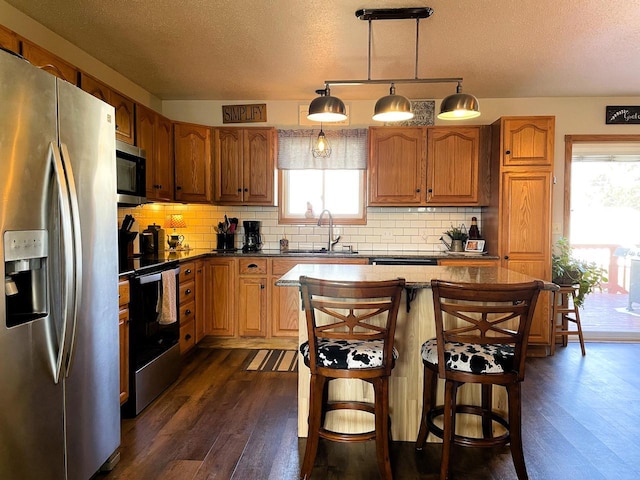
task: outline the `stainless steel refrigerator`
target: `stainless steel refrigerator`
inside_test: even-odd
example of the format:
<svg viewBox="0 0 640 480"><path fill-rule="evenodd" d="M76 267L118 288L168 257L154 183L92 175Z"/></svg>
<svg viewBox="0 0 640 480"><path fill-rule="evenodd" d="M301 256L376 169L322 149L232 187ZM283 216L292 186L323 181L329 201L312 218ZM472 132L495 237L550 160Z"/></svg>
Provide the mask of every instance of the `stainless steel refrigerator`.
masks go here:
<svg viewBox="0 0 640 480"><path fill-rule="evenodd" d="M115 453L120 443L117 225L114 109L72 85L32 66L24 60L0 50L0 267L5 280L5 294L0 302L0 479L62 479L87 480Z"/></svg>

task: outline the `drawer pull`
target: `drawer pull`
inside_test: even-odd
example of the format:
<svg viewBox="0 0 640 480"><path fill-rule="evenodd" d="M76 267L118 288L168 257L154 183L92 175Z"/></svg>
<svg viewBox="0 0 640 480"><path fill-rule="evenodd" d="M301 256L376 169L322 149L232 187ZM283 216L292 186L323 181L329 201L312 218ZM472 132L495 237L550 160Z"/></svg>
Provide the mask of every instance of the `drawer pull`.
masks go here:
<svg viewBox="0 0 640 480"><path fill-rule="evenodd" d="M186 295L188 295L192 293L191 289L186 289L185 292Z"/></svg>
<svg viewBox="0 0 640 480"><path fill-rule="evenodd" d="M186 275L188 275L192 273L192 270L190 269L186 269L185 272Z"/></svg>
<svg viewBox="0 0 640 480"><path fill-rule="evenodd" d="M191 334L186 334L185 336L185 340L187 340L187 341L191 339Z"/></svg>
<svg viewBox="0 0 640 480"><path fill-rule="evenodd" d="M247 267L250 268L258 268L258 265L254 263L249 264Z"/></svg>
<svg viewBox="0 0 640 480"><path fill-rule="evenodd" d="M186 309L188 310L185 310L185 316L189 316L192 313L190 309Z"/></svg>

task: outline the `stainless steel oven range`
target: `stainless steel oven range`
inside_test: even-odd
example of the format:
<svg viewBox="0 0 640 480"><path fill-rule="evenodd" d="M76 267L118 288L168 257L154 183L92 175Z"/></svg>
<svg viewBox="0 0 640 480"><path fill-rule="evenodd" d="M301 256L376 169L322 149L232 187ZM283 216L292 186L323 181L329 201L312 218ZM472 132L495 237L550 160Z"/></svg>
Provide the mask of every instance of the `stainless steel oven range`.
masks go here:
<svg viewBox="0 0 640 480"><path fill-rule="evenodd" d="M177 262L170 262L164 264L137 270L131 279L129 348L130 362L129 398L122 408L123 414L128 417L137 415L170 385L176 380L180 372L178 291L179 291L178 279L179 269ZM173 302L162 300L170 293L167 286L172 290ZM162 314L162 308L171 308L172 316ZM170 272L164 277L171 277L163 279L163 272ZM171 285L175 280L175 286Z"/></svg>

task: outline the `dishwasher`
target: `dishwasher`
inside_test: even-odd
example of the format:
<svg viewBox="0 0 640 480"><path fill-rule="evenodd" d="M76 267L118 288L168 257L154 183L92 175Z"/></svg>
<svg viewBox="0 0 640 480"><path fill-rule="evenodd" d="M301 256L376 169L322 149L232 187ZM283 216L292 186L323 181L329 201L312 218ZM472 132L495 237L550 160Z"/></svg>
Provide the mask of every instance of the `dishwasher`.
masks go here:
<svg viewBox="0 0 640 480"><path fill-rule="evenodd" d="M432 257L373 257L369 259L369 265L410 265L433 266L437 266L437 259Z"/></svg>

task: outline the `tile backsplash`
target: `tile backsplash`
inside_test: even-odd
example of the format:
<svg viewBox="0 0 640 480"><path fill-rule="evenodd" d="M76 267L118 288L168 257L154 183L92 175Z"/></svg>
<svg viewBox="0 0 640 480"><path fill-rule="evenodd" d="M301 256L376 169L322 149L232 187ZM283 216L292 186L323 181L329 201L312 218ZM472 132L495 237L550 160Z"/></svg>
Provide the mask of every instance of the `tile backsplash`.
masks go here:
<svg viewBox="0 0 640 480"><path fill-rule="evenodd" d="M327 245L328 235L328 225L279 225L277 207L233 207L208 205L151 203L140 207L118 209L119 223L127 213L134 217L140 232L154 223L164 227L167 216L173 213L182 213L187 227L175 231L185 237L183 244L193 248L216 249L216 235L215 228L225 215L239 218L239 228L236 234L235 247L242 248L244 232L242 225L243 220L260 220L263 249L279 249L279 240L286 237L289 241L289 248L320 248ZM341 235L340 241L334 248L338 250L349 245L355 250L440 252L445 249L439 239L443 232L452 225L457 226L463 223L468 229L472 216L477 216L479 229L482 234L481 207L367 207L367 224L354 226L334 225L334 235ZM166 228L166 234L174 233Z"/></svg>

